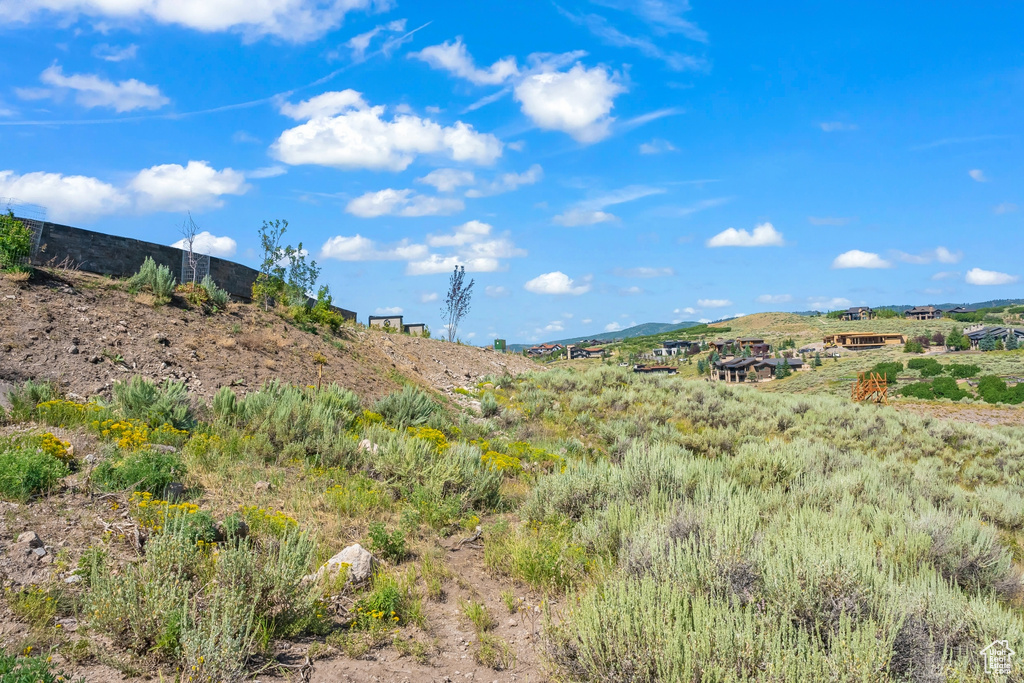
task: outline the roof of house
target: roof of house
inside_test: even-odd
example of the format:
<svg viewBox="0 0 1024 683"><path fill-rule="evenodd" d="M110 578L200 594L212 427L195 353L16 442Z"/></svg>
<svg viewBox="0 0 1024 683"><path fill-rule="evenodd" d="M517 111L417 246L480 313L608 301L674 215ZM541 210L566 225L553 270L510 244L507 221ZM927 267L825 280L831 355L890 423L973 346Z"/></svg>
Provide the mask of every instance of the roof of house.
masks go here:
<svg viewBox="0 0 1024 683"><path fill-rule="evenodd" d="M948 312L953 313L973 313L977 312L977 309L969 308L961 306L960 307L956 307L949 310Z"/></svg>
<svg viewBox="0 0 1024 683"><path fill-rule="evenodd" d="M907 310L905 313L941 313L942 309L937 308L934 306L918 306Z"/></svg>
<svg viewBox="0 0 1024 683"><path fill-rule="evenodd" d="M865 306L858 306L856 307L852 307L848 308L846 312L851 313L857 313L865 311L869 311L874 310L869 307Z"/></svg>
<svg viewBox="0 0 1024 683"><path fill-rule="evenodd" d="M601 347L587 347L589 348L585 348L582 350L589 352L602 352L605 350Z"/></svg>
<svg viewBox="0 0 1024 683"><path fill-rule="evenodd" d="M368 320L387 319L402 318L403 316L399 314L393 315L372 315L368 316Z"/></svg>
<svg viewBox="0 0 1024 683"><path fill-rule="evenodd" d="M1024 337L1024 330L1018 328L999 326L987 326L966 334L967 337L973 341L979 341L984 338L990 336L997 338L1002 338L1007 336L1012 332L1015 336Z"/></svg>
<svg viewBox="0 0 1024 683"><path fill-rule="evenodd" d="M784 361L787 361L790 367L800 367L803 365L803 361L798 358L785 358L781 359L775 358L770 358L759 361L759 365L765 365L773 367L773 368L783 364Z"/></svg>

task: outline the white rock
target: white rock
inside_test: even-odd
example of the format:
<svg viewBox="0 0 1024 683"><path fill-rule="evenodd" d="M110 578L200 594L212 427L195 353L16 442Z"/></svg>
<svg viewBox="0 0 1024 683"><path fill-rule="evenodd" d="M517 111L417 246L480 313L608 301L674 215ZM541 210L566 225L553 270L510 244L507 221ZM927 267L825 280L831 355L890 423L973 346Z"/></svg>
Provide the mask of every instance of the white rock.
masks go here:
<svg viewBox="0 0 1024 683"><path fill-rule="evenodd" d="M357 543L347 547L331 558L327 562L317 573L318 578L326 574L339 572L347 565L347 576L349 581L353 583L359 583L372 577L376 562L372 554Z"/></svg>
<svg viewBox="0 0 1024 683"><path fill-rule="evenodd" d="M17 539L17 544L24 544L31 548L39 548L43 546L43 543L36 533L32 531L26 531L19 535Z"/></svg>
<svg viewBox="0 0 1024 683"><path fill-rule="evenodd" d="M359 443L358 447L359 451L364 452L368 452L373 454L377 454L378 450L378 445L372 442L368 439L362 439Z"/></svg>

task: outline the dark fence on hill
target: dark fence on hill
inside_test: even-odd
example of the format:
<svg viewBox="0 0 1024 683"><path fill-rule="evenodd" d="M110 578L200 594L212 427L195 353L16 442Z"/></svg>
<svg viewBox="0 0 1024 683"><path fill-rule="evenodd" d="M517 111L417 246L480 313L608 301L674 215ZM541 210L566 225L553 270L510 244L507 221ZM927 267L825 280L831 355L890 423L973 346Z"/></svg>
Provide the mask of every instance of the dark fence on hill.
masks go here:
<svg viewBox="0 0 1024 683"><path fill-rule="evenodd" d="M64 264L83 271L122 278L129 277L138 271L146 257L151 257L158 265L167 266L180 282L192 280L192 268L186 252L179 248L62 225L35 219L17 218L33 231L33 242L30 260L31 265L42 267ZM199 255L195 270L198 280L208 273L216 283L234 298L249 301L258 271L245 265L219 258ZM355 321L357 313L338 307L331 307L346 319Z"/></svg>

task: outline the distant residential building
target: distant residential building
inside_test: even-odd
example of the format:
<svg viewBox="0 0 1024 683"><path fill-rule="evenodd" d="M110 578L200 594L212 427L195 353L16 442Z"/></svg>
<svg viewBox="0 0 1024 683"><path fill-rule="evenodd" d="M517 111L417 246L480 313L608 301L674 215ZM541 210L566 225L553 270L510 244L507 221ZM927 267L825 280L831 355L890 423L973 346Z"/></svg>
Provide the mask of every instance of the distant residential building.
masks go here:
<svg viewBox="0 0 1024 683"><path fill-rule="evenodd" d="M713 363L711 375L712 379L729 383L736 383L766 381L774 380L776 367L786 362L794 372L805 370L805 364L799 358L788 358L784 359L768 358L739 357L726 360L720 360Z"/></svg>
<svg viewBox="0 0 1024 683"><path fill-rule="evenodd" d="M941 318L943 314L943 310L932 306L919 306L904 311L904 317L908 319L919 320L931 320Z"/></svg>
<svg viewBox="0 0 1024 683"><path fill-rule="evenodd" d="M564 348L562 344L547 344L535 345L527 350L528 355L533 356L546 356L551 354Z"/></svg>
<svg viewBox="0 0 1024 683"><path fill-rule="evenodd" d="M995 340L1000 340L1006 343L1010 336L1016 336L1019 346L1024 346L1024 329L1010 327L996 326L986 326L978 327L976 325L974 329L965 333L969 340L972 349L979 349L981 343L985 338L990 337Z"/></svg>
<svg viewBox="0 0 1024 683"><path fill-rule="evenodd" d="M906 343L904 335L896 333L881 333L860 332L856 333L843 333L826 336L823 341L826 347L833 346L843 347L850 350L862 350L879 348L892 345L902 345Z"/></svg>
<svg viewBox="0 0 1024 683"><path fill-rule="evenodd" d="M369 316L368 321L368 327L376 327L393 331L398 332L403 330L403 316L399 315L391 315L387 316Z"/></svg>
<svg viewBox="0 0 1024 683"><path fill-rule="evenodd" d="M876 317L875 311L868 307L859 306L861 307L852 307L848 309L840 315L840 319L846 321L872 320Z"/></svg>
<svg viewBox="0 0 1024 683"><path fill-rule="evenodd" d="M945 313L950 314L964 314L975 313L978 311L976 309L968 308L961 306L946 310Z"/></svg>
<svg viewBox="0 0 1024 683"><path fill-rule="evenodd" d="M677 374L677 368L665 365L647 365L639 364L634 366L633 373L650 374L658 373L669 374Z"/></svg>
<svg viewBox="0 0 1024 683"><path fill-rule="evenodd" d="M402 329L406 333L416 335L422 335L426 330L426 324L422 323L412 323L410 324L405 324Z"/></svg>

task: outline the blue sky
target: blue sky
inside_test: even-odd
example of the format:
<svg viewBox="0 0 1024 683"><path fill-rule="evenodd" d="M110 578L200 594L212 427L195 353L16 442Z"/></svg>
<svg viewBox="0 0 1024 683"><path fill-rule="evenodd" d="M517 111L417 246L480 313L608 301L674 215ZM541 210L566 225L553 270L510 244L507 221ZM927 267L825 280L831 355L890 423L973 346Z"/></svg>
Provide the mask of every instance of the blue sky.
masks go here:
<svg viewBox="0 0 1024 683"><path fill-rule="evenodd" d="M170 244L191 210L210 252L255 266L261 220L284 217L291 223L285 240L302 244L319 263L338 304L365 315L395 311L440 331L440 304L452 266L463 263L476 281L476 297L458 336L479 345L498 337L521 342L588 334L642 322L711 319L759 311L1024 297L1022 121L1024 55L1019 38L1024 8L1018 3L897 3L749 5L661 0L578 0L502 3L363 0L0 0L0 196L43 206L50 220Z"/></svg>

